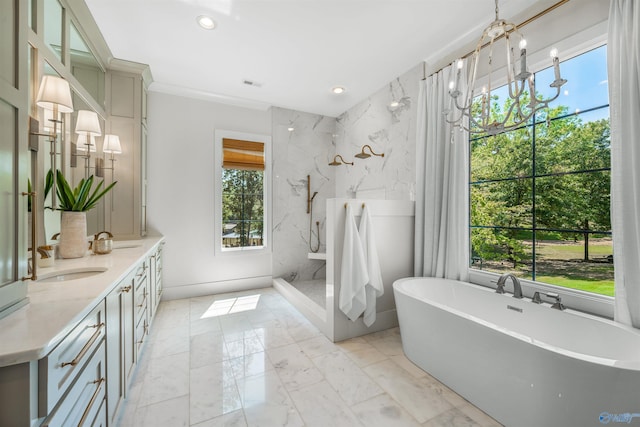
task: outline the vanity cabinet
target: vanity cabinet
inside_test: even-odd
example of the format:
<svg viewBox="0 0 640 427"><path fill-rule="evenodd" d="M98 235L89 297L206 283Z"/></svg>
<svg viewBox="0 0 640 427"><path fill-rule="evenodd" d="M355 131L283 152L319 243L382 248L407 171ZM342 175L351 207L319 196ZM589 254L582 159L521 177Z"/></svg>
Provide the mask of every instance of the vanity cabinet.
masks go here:
<svg viewBox="0 0 640 427"><path fill-rule="evenodd" d="M61 398L74 383L92 359L96 353L100 353L97 358L104 361L104 348L103 343L105 335L105 302L100 302L88 315L84 317L60 343L45 357L39 360L39 397L38 402L40 415L50 414L58 404ZM101 352L96 351L101 346Z"/></svg>
<svg viewBox="0 0 640 427"><path fill-rule="evenodd" d="M125 400L128 396L128 389L149 333L149 326L156 311L157 301L152 298L151 283L162 283L161 270L157 262L162 240L158 238L142 239L143 249L131 249L131 258L121 249L103 257L96 257L86 261L109 267L106 280L100 281L99 277L65 283L58 287L48 283L37 283L30 288L31 306L0 321L0 427L115 426ZM81 299L68 297L82 294ZM55 322L56 316L64 318L59 322Z"/></svg>
<svg viewBox="0 0 640 427"><path fill-rule="evenodd" d="M107 410L109 423L113 424L122 402L126 396L126 390L134 371L135 361L134 332L134 282L135 272L130 272L109 294L106 298L106 324L107 363L108 367L107 376L107 397L108 401Z"/></svg>

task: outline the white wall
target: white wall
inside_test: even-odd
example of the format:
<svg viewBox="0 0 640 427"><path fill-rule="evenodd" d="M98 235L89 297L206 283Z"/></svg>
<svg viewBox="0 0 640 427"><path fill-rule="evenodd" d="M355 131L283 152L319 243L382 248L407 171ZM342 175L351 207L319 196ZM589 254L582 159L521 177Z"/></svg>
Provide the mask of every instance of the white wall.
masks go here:
<svg viewBox="0 0 640 427"><path fill-rule="evenodd" d="M214 248L214 235L217 211L214 201L214 133L218 129L258 134L271 135L271 112L230 106L155 92L150 92L148 96L148 195L147 206L149 230L166 236L163 277L166 298L175 298L193 295L217 293L246 288L271 285L272 260L270 252L221 254Z"/></svg>

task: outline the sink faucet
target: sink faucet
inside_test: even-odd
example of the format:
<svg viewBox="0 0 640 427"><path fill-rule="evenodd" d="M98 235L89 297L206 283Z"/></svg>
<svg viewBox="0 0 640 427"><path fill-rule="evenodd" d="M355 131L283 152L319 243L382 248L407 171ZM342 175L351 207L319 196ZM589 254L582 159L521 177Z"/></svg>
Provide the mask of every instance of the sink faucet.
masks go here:
<svg viewBox="0 0 640 427"><path fill-rule="evenodd" d="M503 275L498 279L496 293L504 294L505 292L504 288L506 283L507 279L511 278L513 285L514 289L514 293L513 297L519 299L523 298L522 292L521 285L517 277L510 273L508 273Z"/></svg>

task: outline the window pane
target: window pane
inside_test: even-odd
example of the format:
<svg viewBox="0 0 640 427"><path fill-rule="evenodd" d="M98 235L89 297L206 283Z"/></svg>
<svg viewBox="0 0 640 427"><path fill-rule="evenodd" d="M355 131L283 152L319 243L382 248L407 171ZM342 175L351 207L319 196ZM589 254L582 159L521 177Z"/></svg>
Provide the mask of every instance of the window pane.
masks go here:
<svg viewBox="0 0 640 427"><path fill-rule="evenodd" d="M611 231L610 218L610 171L597 172L545 177L536 179L536 223L538 228L599 231L606 232Z"/></svg>
<svg viewBox="0 0 640 427"><path fill-rule="evenodd" d="M473 182L506 178L531 176L532 172L532 161L530 128L524 128L494 136L475 139L471 143L471 181Z"/></svg>
<svg viewBox="0 0 640 427"><path fill-rule="evenodd" d="M16 55L17 51L16 46L16 40L17 36L15 28L16 16L18 11L16 7L17 3L12 1L4 1L0 3L0 58L3 58L0 62L0 78L4 80L12 86L15 86Z"/></svg>
<svg viewBox="0 0 640 427"><path fill-rule="evenodd" d="M614 295L614 277L612 240L610 236L602 235L581 235L573 233L548 233L542 238L537 235L536 252L536 281L612 296Z"/></svg>
<svg viewBox="0 0 640 427"><path fill-rule="evenodd" d="M471 185L471 224L482 226L523 227L532 227L532 179L517 179L514 180Z"/></svg>
<svg viewBox="0 0 640 427"><path fill-rule="evenodd" d="M576 57L560 63L560 70L562 78L566 79L567 83L562 86L560 96L551 103L551 117L555 117L604 105L608 105L608 85L606 51L606 46L602 46ZM555 80L553 66L536 73L535 78L538 97L547 98L555 95L556 89L548 86Z"/></svg>
<svg viewBox="0 0 640 427"><path fill-rule="evenodd" d="M237 248L263 245L264 202L263 197L263 172L246 170L230 169L223 169L223 179L222 210L223 214L222 231L223 248Z"/></svg>
<svg viewBox="0 0 640 427"><path fill-rule="evenodd" d="M561 119L551 121L549 126L542 124L536 125L536 175L543 175L556 173L610 168L610 132L608 116L608 108L583 115L571 116ZM607 118L597 119L603 115Z"/></svg>
<svg viewBox="0 0 640 427"><path fill-rule="evenodd" d="M44 0L44 38L45 42L51 49L56 56L60 59L62 58L62 36L63 14L63 9L58 0Z"/></svg>
<svg viewBox="0 0 640 427"><path fill-rule="evenodd" d="M518 277L532 279L532 246L531 233L526 231L485 228L471 228L472 268L500 273L513 272Z"/></svg>

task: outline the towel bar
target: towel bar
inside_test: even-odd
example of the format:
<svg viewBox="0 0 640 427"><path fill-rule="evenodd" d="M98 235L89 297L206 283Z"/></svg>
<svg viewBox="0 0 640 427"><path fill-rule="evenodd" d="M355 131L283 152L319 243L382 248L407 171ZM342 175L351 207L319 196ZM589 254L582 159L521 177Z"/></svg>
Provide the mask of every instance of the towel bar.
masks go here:
<svg viewBox="0 0 640 427"><path fill-rule="evenodd" d="M345 203L344 206L345 210L347 208L348 204L349 203ZM362 203L362 204L361 208L364 209L365 205L365 203Z"/></svg>

